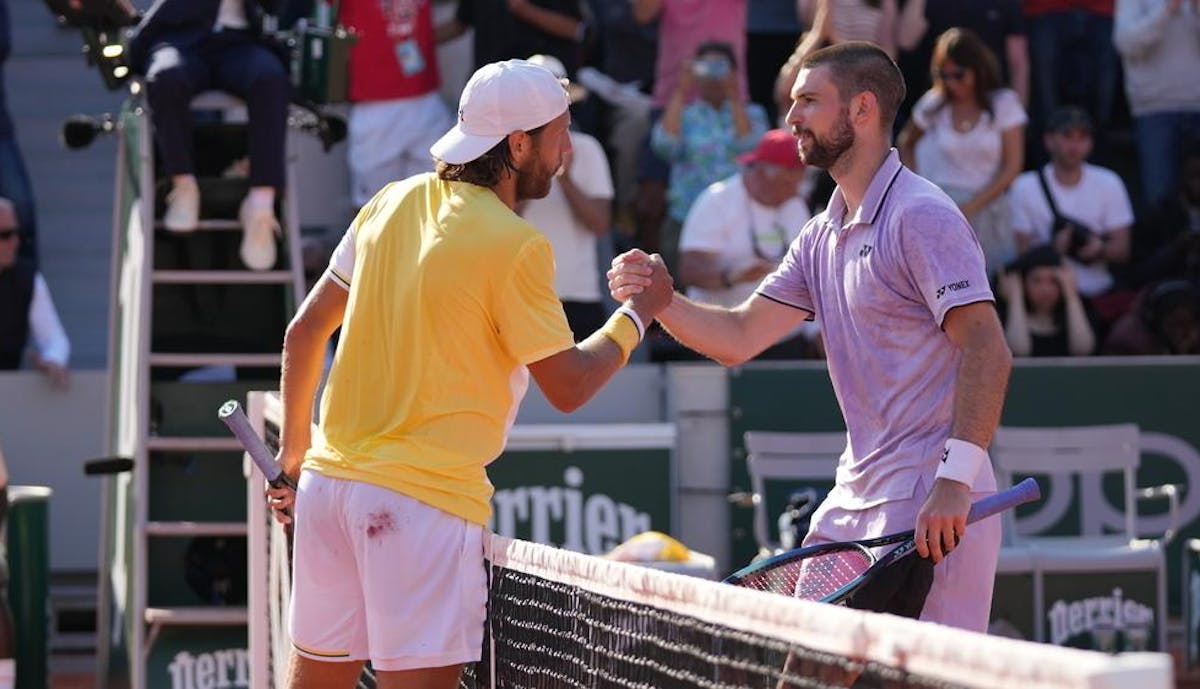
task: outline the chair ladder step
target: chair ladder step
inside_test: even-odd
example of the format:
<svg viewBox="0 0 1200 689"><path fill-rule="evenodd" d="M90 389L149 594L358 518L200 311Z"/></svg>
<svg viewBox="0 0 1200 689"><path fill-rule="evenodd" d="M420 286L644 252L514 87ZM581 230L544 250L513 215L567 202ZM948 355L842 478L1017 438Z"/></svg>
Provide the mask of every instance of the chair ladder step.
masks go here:
<svg viewBox="0 0 1200 689"><path fill-rule="evenodd" d="M197 223L196 230L207 231L224 231L241 230L242 226L240 221L235 219L202 219ZM160 221L156 221L155 228L175 236L183 236L189 234L188 232L176 232L166 229L165 225Z"/></svg>
<svg viewBox="0 0 1200 689"><path fill-rule="evenodd" d="M226 626L245 625L248 620L248 612L246 607L239 607L184 606L186 607L148 607L145 611L145 622L149 624L162 625L189 626Z"/></svg>
<svg viewBox="0 0 1200 689"><path fill-rule="evenodd" d="M252 366L273 367L281 365L281 354L254 353L151 353L149 359L149 365L156 367L193 367L216 366Z"/></svg>
<svg viewBox="0 0 1200 689"><path fill-rule="evenodd" d="M146 441L147 449L153 451L240 451L244 448L235 437L217 437L151 436Z"/></svg>
<svg viewBox="0 0 1200 689"><path fill-rule="evenodd" d="M152 281L156 284L228 284L232 285L251 284L289 284L292 280L292 272L285 270L259 271L238 270L154 270L152 274Z"/></svg>
<svg viewBox="0 0 1200 689"><path fill-rule="evenodd" d="M153 521L146 524L146 533L151 536L179 537L198 536L244 536L248 534L247 524L243 522L214 522L192 521Z"/></svg>

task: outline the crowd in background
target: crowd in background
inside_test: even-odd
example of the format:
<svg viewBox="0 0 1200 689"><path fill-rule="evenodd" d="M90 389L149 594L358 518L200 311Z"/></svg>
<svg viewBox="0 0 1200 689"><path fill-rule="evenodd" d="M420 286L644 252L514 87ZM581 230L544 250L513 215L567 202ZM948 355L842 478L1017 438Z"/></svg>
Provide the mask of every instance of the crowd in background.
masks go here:
<svg viewBox="0 0 1200 689"><path fill-rule="evenodd" d="M454 120L439 94L438 46L471 30L474 65L510 58L534 59L571 82L573 147L547 198L523 206L521 213L549 236L556 253L558 288L574 332L591 333L611 308L600 282L609 254L633 246L662 253L680 288L703 300L729 304L746 297L779 260L808 217L822 211L833 188L828 176L799 162L785 121L798 63L812 49L847 40L875 41L898 60L909 89L894 133L904 163L945 190L972 224L986 260L1010 345L1017 356L1200 354L1200 0L450 0L303 0L158 0L144 12L130 42L136 69L156 107L157 144L175 183L163 224L177 232L196 227L198 202L179 123L192 92L224 83L249 95L252 125L279 133L287 126L280 98L259 82L278 83L284 65L258 46L262 11L277 12L284 25L333 13L357 35L350 53L348 79L350 196L360 206L389 181L433 168L427 148ZM1 234L23 258L0 263L5 322L25 323L20 333L47 331L26 323L38 287L35 221L15 139L0 106L0 194L14 200ZM281 186L278 135L252 137L265 144L250 151L251 192L243 206L243 261L251 270L275 267L273 193ZM766 355L791 358L823 356L818 319ZM658 360L691 356L660 332L648 350ZM43 342L30 361L66 360ZM453 14L435 12L436 4L454 4Z"/></svg>
<svg viewBox="0 0 1200 689"><path fill-rule="evenodd" d="M758 218L761 206L720 216L705 199L729 187L731 176L756 177L762 162L745 158L768 128L783 127L797 63L811 49L846 40L872 40L897 58L910 88L895 139L906 164L944 189L971 222L984 253L1010 344L1017 356L1200 353L1200 69L1200 4L1192 0L860 0L645 0L581 3L563 1L588 23L588 37L577 47L580 80L597 85L579 122L604 143L614 162L617 242L663 252L678 281L703 298L706 290L743 279L749 291L763 273L733 245L746 242L729 232L723 249L708 239L714 217ZM826 174L811 169L792 182L806 217L823 209L832 188ZM643 146L631 153L627 120L643 117ZM755 247L772 239L759 222L748 230ZM656 63L629 64L626 56L653 54ZM819 356L819 333L808 331L816 346L795 350ZM692 268L697 260L718 268L707 272Z"/></svg>

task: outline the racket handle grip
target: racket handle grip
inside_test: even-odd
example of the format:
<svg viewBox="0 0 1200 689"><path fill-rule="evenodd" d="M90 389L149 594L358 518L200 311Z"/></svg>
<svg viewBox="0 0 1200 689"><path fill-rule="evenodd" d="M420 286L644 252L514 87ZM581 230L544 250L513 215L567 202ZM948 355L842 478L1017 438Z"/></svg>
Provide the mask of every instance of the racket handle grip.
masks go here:
<svg viewBox="0 0 1200 689"><path fill-rule="evenodd" d="M218 413L219 419L224 422L249 454L252 460L262 473L271 487L276 488L287 487L296 491L296 484L284 471L262 439L254 430L240 404L235 400L229 400L220 407Z"/></svg>
<svg viewBox="0 0 1200 689"><path fill-rule="evenodd" d="M967 516L967 523L972 523L1025 503L1039 499L1041 495L1039 486L1033 478L1026 478L1015 486L982 499L973 504Z"/></svg>

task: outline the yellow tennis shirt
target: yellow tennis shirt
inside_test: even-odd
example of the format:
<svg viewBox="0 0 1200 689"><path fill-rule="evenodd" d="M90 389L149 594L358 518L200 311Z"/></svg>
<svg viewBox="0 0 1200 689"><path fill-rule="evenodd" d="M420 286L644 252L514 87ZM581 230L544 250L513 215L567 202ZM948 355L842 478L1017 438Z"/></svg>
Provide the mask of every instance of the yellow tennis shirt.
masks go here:
<svg viewBox="0 0 1200 689"><path fill-rule="evenodd" d="M347 236L353 239L352 275L331 265L332 277L349 287L349 298L337 350L322 399L320 429L303 466L332 477L362 481L395 490L474 523L487 524L493 490L484 467L499 455L528 383L527 365L573 346L573 338L554 288L554 259L547 239L500 201L489 189L465 183L445 182L430 173L388 185L358 213Z"/></svg>

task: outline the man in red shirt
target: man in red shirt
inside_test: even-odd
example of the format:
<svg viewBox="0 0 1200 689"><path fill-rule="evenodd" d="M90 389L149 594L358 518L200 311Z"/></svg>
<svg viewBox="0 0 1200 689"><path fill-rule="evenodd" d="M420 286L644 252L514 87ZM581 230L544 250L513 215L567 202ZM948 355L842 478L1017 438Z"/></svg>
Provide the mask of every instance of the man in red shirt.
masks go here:
<svg viewBox="0 0 1200 689"><path fill-rule="evenodd" d="M358 34L349 59L349 98L352 104L348 126L348 156L354 204L361 207L386 183L433 170L433 162L428 152L431 145L455 123L439 93L440 81L432 16L432 0L342 0L339 20Z"/></svg>

